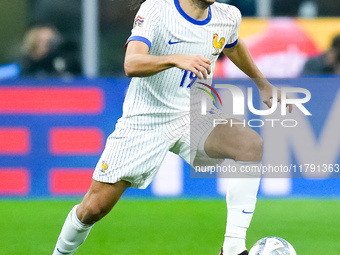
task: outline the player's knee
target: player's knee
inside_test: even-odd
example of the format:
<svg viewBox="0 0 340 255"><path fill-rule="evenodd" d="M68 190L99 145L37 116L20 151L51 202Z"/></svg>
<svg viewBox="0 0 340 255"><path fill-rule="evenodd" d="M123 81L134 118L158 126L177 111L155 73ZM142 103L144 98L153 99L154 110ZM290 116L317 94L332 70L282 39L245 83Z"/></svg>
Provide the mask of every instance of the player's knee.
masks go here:
<svg viewBox="0 0 340 255"><path fill-rule="evenodd" d="M107 207L99 205L98 203L87 203L86 205L82 204L78 207L77 214L80 221L85 224L93 224L98 221L106 215L110 211Z"/></svg>
<svg viewBox="0 0 340 255"><path fill-rule="evenodd" d="M238 161L261 161L262 159L263 145L263 141L261 137L256 133L246 136L244 136L243 143L242 141L243 146L241 146L241 150L237 153L235 160Z"/></svg>

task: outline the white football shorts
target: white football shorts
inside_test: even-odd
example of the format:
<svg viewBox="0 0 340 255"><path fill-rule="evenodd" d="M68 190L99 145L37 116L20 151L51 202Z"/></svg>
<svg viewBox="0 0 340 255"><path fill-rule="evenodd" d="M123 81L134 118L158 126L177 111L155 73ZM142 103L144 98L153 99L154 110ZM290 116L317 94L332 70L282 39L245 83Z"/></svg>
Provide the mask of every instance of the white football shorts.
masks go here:
<svg viewBox="0 0 340 255"><path fill-rule="evenodd" d="M204 150L204 143L210 133L213 129L213 119L227 118L224 113L215 109L214 114L200 115L196 119L187 114L171 121L155 125L130 125L134 118L121 118L117 124L115 130L108 138L104 150L96 166L93 176L94 180L107 183L115 183L121 180L124 180L131 183L131 187L135 188L144 189L149 185L157 173L166 154L170 151L178 155L192 166L206 166L219 164L225 159L213 159L208 157ZM148 120L153 120L150 116Z"/></svg>

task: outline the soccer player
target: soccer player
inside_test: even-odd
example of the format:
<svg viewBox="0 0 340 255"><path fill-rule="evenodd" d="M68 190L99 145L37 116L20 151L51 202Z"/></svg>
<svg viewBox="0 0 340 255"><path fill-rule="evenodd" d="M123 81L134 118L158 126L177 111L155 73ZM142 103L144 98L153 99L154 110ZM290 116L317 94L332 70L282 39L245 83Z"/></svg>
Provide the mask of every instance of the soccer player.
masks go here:
<svg viewBox="0 0 340 255"><path fill-rule="evenodd" d="M218 125L214 128L200 123L207 123L206 119L190 118L190 84L194 81L204 81L211 80L216 60L222 51L228 57L244 72L253 79L259 90L263 102L270 107L273 87L265 78L255 65L243 41L237 37L241 18L239 10L231 5L216 3L212 0L144 0L136 16L132 33L127 42L124 67L127 75L132 78L123 107L123 116L119 119L114 132L109 136L104 150L95 169L91 186L81 203L73 208L67 217L56 245L53 254L73 254L86 238L94 224L106 215L114 206L128 187L145 189L155 176L167 152L172 151L180 156L191 165L208 165L220 163L227 158L233 159L239 168L243 166L260 167L262 157L262 141L259 135L250 128L239 125ZM228 217L223 247L220 254L229 255L248 254L245 243L246 235L255 207L260 177L259 172L250 176L246 174L230 179L227 192ZM194 139L190 139L190 121L197 122L199 127L195 130ZM217 109L213 109L217 115L221 115ZM204 116L209 119L214 114Z"/></svg>

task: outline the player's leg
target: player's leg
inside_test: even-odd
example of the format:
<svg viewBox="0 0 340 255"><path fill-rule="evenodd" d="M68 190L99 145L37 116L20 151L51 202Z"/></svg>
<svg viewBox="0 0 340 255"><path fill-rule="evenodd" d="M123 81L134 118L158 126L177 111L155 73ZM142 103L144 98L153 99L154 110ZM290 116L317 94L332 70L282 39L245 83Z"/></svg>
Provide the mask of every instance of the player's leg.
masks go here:
<svg viewBox="0 0 340 255"><path fill-rule="evenodd" d="M207 138L204 144L204 149L207 155L212 158L230 158L236 161L261 161L262 159L263 142L262 139L254 130L247 126L243 126L243 123L233 118L231 122L229 118L228 124L220 124L215 127L211 132ZM232 121L233 126L229 125Z"/></svg>
<svg viewBox="0 0 340 255"><path fill-rule="evenodd" d="M67 218L56 246L54 254L72 254L85 239L94 223L102 218L109 212L119 199L125 190L129 187L144 189L148 186L157 172L170 146L165 142L164 133L162 127L139 130L126 127L122 121L113 133L109 136L103 152L96 166L93 176L93 181L89 190L80 205L73 208Z"/></svg>
<svg viewBox="0 0 340 255"><path fill-rule="evenodd" d="M77 249L85 240L89 233L94 223L98 221L111 211L111 210L118 201L123 193L130 185L130 183L125 181L119 181L113 184L100 182L93 180L91 184L90 188L79 205L74 206L68 215L66 219L54 250L53 255L60 254L73 254Z"/></svg>
<svg viewBox="0 0 340 255"><path fill-rule="evenodd" d="M116 183L104 183L93 180L90 188L79 205L77 209L77 217L82 223L91 225L98 221L111 211L111 210L118 201L122 195L125 190L130 186L130 183L125 181L119 181Z"/></svg>
<svg viewBox="0 0 340 255"><path fill-rule="evenodd" d="M225 125L220 124L214 128L207 138L204 145L204 149L207 155L212 158L233 158L238 169L246 167L259 170L252 173L239 173L233 179L233 175L229 180L226 199L228 210L227 224L223 249L225 255L234 255L239 254L246 250L245 241L247 228L249 227L255 207L260 179L260 170L262 157L263 143L261 137L253 130L247 126L239 125ZM234 123L238 120L233 119Z"/></svg>

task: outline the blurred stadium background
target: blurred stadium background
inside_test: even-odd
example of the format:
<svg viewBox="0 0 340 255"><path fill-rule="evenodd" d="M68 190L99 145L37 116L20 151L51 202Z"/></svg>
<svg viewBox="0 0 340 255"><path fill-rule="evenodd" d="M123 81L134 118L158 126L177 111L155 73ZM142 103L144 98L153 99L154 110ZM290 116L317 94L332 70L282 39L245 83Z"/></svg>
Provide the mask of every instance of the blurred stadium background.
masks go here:
<svg viewBox="0 0 340 255"><path fill-rule="evenodd" d="M117 0L1 0L0 21L2 29L0 45L0 229L5 230L0 235L0 254L50 254L67 213L73 204L78 202L89 186L93 169L104 146L106 137L113 131L116 120L121 116L121 108L129 81L124 75L123 65L125 40L129 37L136 10L132 10L129 1ZM263 128L258 130L266 142L264 157L265 164L280 153L283 164L340 164L340 136L338 130L340 111L339 74L301 76L305 62L311 57L318 56L329 49L333 38L340 33L340 3L336 0L223 0L238 7L244 15L239 37L244 38L256 62L265 75L278 85L304 87L311 91L312 99L307 106L314 115L309 118L297 114L293 116L303 125L297 132L291 133ZM169 152L156 179L147 190L128 190L124 196L121 207L92 233L93 239L79 250L79 254L131 254L137 250L139 254L216 254L222 241L226 211L223 201L227 183L225 179L203 178L190 178L190 168L180 159ZM336 214L340 205L340 183L339 174L327 172L317 176L302 173L275 179L266 178L262 181L259 194L260 201L250 230L248 246L264 236L277 235L287 239L297 248L299 254L339 254L339 233L340 223ZM23 75L21 71L21 49L25 34L29 28L37 24L47 24L55 26L71 48L73 61L80 63L81 73L64 73L58 76ZM228 59L221 58L217 66L216 77L246 86L250 84ZM138 245L130 240L128 230L137 226L146 229L147 233L133 230L132 239L136 240L143 234ZM122 235L112 234L110 229L124 229ZM131 221L134 209L141 216ZM200 243L202 249L198 249L194 242ZM120 245L113 245L115 238ZM115 224L115 218L122 222Z"/></svg>

